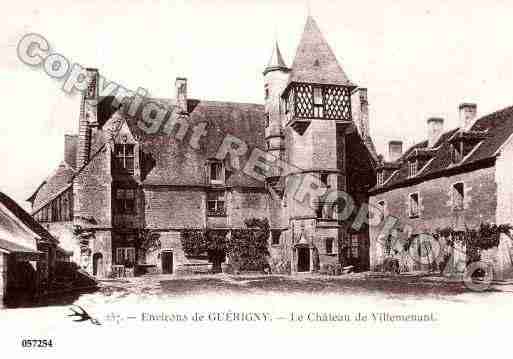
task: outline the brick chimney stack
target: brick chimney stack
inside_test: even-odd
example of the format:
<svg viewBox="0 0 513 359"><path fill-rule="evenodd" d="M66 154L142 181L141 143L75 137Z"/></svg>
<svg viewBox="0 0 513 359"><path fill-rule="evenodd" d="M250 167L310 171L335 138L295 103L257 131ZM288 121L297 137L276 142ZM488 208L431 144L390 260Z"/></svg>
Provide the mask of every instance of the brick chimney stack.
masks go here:
<svg viewBox="0 0 513 359"><path fill-rule="evenodd" d="M437 141L440 137L443 132L444 126L444 118L432 117L427 120L428 136L428 147L431 148L435 145Z"/></svg>
<svg viewBox="0 0 513 359"><path fill-rule="evenodd" d="M390 162L394 162L398 160L402 155L403 147L403 141L394 140L393 141L389 141L388 148L389 153L388 157Z"/></svg>
<svg viewBox="0 0 513 359"><path fill-rule="evenodd" d="M470 129L474 123L476 119L477 113L477 104L473 103L463 103L459 105L459 125L460 129L466 131Z"/></svg>
<svg viewBox="0 0 513 359"><path fill-rule="evenodd" d="M78 143L76 164L79 169L89 161L91 142L91 135L92 127L96 127L98 124L98 113L97 109L98 101L98 83L99 73L97 69L87 67L86 72L88 83L87 89L82 93L81 104L79 119L79 126Z"/></svg>
<svg viewBox="0 0 513 359"><path fill-rule="evenodd" d="M175 82L175 86L176 94L175 96L177 109L179 114L184 114L188 113L187 102L187 78L177 77Z"/></svg>

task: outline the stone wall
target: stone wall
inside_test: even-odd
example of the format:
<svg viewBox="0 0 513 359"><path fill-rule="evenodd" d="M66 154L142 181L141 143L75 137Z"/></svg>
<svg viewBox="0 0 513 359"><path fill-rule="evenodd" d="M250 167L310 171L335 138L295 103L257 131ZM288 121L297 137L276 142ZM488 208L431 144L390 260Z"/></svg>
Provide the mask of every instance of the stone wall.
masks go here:
<svg viewBox="0 0 513 359"><path fill-rule="evenodd" d="M398 219L398 228L404 228L402 235L411 234L432 233L438 228L451 227L457 229L467 227L474 228L482 222L495 222L497 203L497 185L495 177L495 166L446 177L437 178L407 187L394 189L384 193L371 196L370 203L375 206L380 200L385 200L385 215L394 217ZM377 269L382 264L383 256L383 247L379 238L383 228L383 224L370 227L370 259L371 269ZM463 182L465 190L464 207L462 211L455 211L451 198L452 185L458 182ZM419 192L419 200L420 214L418 218L409 218L408 213L409 193Z"/></svg>
<svg viewBox="0 0 513 359"><path fill-rule="evenodd" d="M73 192L74 198L74 217L85 218L89 221L91 226L107 227L111 227L112 203L112 181L110 169L111 165L110 156L110 150L107 145L101 152L95 155L87 166L78 174L74 180Z"/></svg>
<svg viewBox="0 0 513 359"><path fill-rule="evenodd" d="M268 197L268 193L261 189L246 189L234 188L231 192L229 198L227 211L228 217L228 223L231 228L243 228L245 220L253 218L261 219L265 218L269 218Z"/></svg>
<svg viewBox="0 0 513 359"><path fill-rule="evenodd" d="M7 258L7 254L3 253L0 253L0 310L3 306L5 296L6 298L7 280L7 268L8 270L7 263L8 263Z"/></svg>
<svg viewBox="0 0 513 359"><path fill-rule="evenodd" d="M204 228L206 224L205 222L206 214L206 194L204 190L199 188L148 187L144 188L145 204L145 223L148 228L161 229L190 228Z"/></svg>

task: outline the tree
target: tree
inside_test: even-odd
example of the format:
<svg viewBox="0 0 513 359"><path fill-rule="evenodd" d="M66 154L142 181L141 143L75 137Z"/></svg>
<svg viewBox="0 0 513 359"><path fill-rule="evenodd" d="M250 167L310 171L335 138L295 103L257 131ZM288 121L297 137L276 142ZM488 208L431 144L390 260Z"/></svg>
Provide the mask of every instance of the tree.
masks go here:
<svg viewBox="0 0 513 359"><path fill-rule="evenodd" d="M227 230L223 230L209 229L205 230L189 229L184 229L181 236L182 247L187 257L202 257L206 252L209 262L212 262L212 271L216 273L221 272L221 263L226 259L226 236L228 232Z"/></svg>
<svg viewBox="0 0 513 359"><path fill-rule="evenodd" d="M268 245L268 241L270 234L270 227L267 219L257 219L253 218L245 221L245 225L247 228L232 230L227 246L227 251L233 266L238 270L262 271L268 265L267 258L269 256Z"/></svg>
<svg viewBox="0 0 513 359"><path fill-rule="evenodd" d="M187 257L201 257L206 253L208 259L212 264L212 272L217 273L222 270L221 265L229 255L231 261L240 269L245 270L262 270L267 264L266 258L269 254L268 249L268 240L270 232L270 228L267 219L257 219L253 218L245 221L246 228L230 230L216 229L211 228L206 230L188 229L183 230L181 238L183 249Z"/></svg>

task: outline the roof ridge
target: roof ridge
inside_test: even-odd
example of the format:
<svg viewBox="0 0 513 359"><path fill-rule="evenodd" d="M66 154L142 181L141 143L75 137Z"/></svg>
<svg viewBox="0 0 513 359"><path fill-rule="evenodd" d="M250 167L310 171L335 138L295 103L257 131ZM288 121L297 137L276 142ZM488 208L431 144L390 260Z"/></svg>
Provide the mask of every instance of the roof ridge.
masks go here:
<svg viewBox="0 0 513 359"><path fill-rule="evenodd" d="M289 79L289 83L296 82L326 84L330 84L346 86L354 86L342 68L330 46L323 35L313 17L309 15L306 22L291 68L291 73Z"/></svg>

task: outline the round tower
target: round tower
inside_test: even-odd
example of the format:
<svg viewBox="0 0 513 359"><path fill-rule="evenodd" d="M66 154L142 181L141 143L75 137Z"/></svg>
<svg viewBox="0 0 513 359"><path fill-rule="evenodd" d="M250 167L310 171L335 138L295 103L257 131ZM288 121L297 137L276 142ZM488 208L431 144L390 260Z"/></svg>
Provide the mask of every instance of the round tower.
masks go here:
<svg viewBox="0 0 513 359"><path fill-rule="evenodd" d="M277 40L274 45L271 57L263 73L264 77L265 116L264 118L265 128L265 139L267 152L272 156L276 158L281 158L284 149L283 140L283 133L281 117L280 101L281 95L287 85L290 70L285 64L278 45ZM279 170L269 176L269 180L276 180L280 175Z"/></svg>

